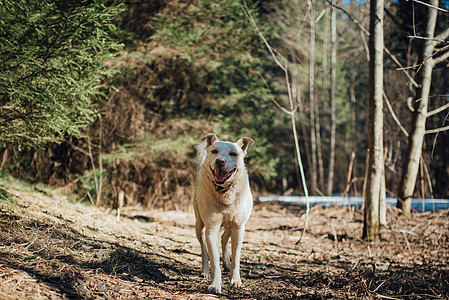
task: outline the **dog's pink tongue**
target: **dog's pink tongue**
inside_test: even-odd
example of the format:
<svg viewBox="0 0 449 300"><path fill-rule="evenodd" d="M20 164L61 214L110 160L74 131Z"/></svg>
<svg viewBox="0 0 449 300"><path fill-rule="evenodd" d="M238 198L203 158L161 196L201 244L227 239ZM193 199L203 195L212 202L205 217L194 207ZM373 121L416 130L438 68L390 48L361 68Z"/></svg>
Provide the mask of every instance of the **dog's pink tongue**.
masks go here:
<svg viewBox="0 0 449 300"><path fill-rule="evenodd" d="M215 178L217 182L221 182L225 180L226 178L227 172L223 170L219 170L221 169L217 170L216 171Z"/></svg>

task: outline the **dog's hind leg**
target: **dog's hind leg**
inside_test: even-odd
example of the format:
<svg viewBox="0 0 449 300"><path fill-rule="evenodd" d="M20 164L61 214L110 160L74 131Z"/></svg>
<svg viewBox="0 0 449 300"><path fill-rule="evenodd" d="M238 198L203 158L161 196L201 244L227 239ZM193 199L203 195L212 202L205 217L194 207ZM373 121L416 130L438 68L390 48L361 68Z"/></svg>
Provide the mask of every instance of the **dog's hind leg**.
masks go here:
<svg viewBox="0 0 449 300"><path fill-rule="evenodd" d="M231 235L231 230L229 229L225 229L221 239L222 247L222 252L223 266L224 270L229 271L230 269L230 257L228 247L228 242Z"/></svg>

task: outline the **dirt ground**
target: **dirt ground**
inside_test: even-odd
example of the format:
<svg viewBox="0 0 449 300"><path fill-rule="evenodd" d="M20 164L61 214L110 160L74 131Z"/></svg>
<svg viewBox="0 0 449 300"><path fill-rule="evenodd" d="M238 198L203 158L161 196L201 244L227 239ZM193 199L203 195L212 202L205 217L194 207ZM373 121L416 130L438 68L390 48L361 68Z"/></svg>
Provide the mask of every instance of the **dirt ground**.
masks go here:
<svg viewBox="0 0 449 300"><path fill-rule="evenodd" d="M413 214L413 219L405 219L392 207L388 213L388 238L376 243L366 243L361 238L363 216L361 210L341 207L324 208L317 206L312 208L308 228L301 243L297 244L304 222L304 209L297 206L286 206L274 203L256 204L247 228L242 254L242 267L243 288L230 290L228 274L224 273L224 287L221 295L206 294L208 282L200 276L200 249L194 234L194 218L192 212L167 211L141 211L137 207L124 209L119 220L115 211L87 206L54 193L8 189L10 195L3 195L0 202L0 299L324 299L449 299L449 211Z"/></svg>

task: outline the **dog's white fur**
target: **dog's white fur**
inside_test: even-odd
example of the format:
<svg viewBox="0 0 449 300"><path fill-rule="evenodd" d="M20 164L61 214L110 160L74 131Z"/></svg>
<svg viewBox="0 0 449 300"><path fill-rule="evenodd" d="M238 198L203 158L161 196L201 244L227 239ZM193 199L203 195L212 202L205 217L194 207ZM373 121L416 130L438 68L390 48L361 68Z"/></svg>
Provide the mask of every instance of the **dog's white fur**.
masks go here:
<svg viewBox="0 0 449 300"><path fill-rule="evenodd" d="M196 179L194 201L193 201L196 220L196 234L201 246L202 266L202 273L206 279L210 279L209 260L212 278L210 287L206 290L211 293L221 293L222 282L220 265L219 240L220 227L225 228L221 240L222 245L223 265L224 269L230 271L231 286L240 287L242 283L240 276L240 257L245 225L249 218L252 210L253 200L249 184L248 175L243 161L249 145L255 142L251 138L243 137L235 143L219 141L215 134L211 133L203 136L202 143L198 145L198 175ZM232 261L228 252L228 241L231 237L232 253ZM222 173L216 173L219 168Z"/></svg>

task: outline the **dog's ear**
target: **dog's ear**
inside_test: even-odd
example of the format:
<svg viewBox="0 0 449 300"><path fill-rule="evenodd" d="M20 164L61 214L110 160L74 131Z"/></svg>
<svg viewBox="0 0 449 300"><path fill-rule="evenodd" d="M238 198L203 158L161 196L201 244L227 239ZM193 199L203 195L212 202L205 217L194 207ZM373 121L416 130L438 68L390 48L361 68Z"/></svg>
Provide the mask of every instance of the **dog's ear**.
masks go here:
<svg viewBox="0 0 449 300"><path fill-rule="evenodd" d="M247 149L249 145L250 144L254 144L254 140L248 137L241 137L237 142L237 143L241 148L245 154L247 153Z"/></svg>
<svg viewBox="0 0 449 300"><path fill-rule="evenodd" d="M209 146L214 142L218 140L217 136L213 133L208 133L210 134L206 134L202 139L202 141L207 141L207 146Z"/></svg>

